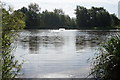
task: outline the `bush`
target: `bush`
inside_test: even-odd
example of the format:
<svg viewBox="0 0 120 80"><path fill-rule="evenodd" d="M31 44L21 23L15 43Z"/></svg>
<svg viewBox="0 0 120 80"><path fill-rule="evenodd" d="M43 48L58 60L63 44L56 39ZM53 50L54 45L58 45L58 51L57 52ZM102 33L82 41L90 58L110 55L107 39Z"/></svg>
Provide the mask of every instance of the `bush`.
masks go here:
<svg viewBox="0 0 120 80"><path fill-rule="evenodd" d="M15 38L18 31L22 30L25 26L25 24L23 20L24 15L22 13L15 11L10 14L8 10L7 12L7 10L3 8L2 11L2 38L1 36L2 44L2 48L1 50L2 54L0 56L2 56L0 59L0 60L2 63L0 66L1 68L2 66L2 79L8 78L12 78L11 79L16 77L17 74L20 70L21 66L22 65L18 63L18 60L15 60L14 56L15 55L11 53L14 48L12 47L11 46L11 45L13 42Z"/></svg>
<svg viewBox="0 0 120 80"><path fill-rule="evenodd" d="M96 55L98 56L94 58L95 60L93 63L93 68L91 70L91 74L92 74L94 78L96 78L100 80L119 80L120 74L120 36L118 33L117 35L111 36L111 37L106 43L102 44L98 51L99 51L99 54Z"/></svg>

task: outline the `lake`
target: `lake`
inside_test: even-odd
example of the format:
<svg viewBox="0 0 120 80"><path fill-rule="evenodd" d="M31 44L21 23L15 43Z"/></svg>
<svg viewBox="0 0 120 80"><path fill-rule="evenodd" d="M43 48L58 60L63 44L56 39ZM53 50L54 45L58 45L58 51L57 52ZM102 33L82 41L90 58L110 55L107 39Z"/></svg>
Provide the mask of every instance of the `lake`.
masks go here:
<svg viewBox="0 0 120 80"><path fill-rule="evenodd" d="M24 64L21 66L23 66L18 76L18 77L23 78L86 78L89 74L91 66L92 59L95 55L96 52L97 54L97 48L98 48L100 43L102 43L106 41L106 39L110 37L110 35L113 35L117 33L120 33L120 31L116 30L105 31L99 30L22 30L24 31L20 32L18 37L15 41L14 44L15 50L12 52L15 54L15 58L20 62L24 61Z"/></svg>

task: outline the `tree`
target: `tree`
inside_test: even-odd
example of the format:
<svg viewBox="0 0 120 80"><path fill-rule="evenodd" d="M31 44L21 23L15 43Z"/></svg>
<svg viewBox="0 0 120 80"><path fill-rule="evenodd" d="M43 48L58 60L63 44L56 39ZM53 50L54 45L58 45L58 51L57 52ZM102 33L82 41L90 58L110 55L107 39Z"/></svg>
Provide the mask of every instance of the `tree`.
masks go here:
<svg viewBox="0 0 120 80"><path fill-rule="evenodd" d="M97 9L96 12L96 26L100 28L104 28L107 27L105 28L109 27L110 29L111 25L111 19L110 15L105 9L100 7L101 8L95 8Z"/></svg>
<svg viewBox="0 0 120 80"><path fill-rule="evenodd" d="M109 12L104 9L105 8L99 7L93 7L90 9L86 9L86 8L81 6L77 6L76 11L75 9L76 13L76 22L80 29L94 29L95 26L97 29L107 29L112 27L112 25L110 25L115 23L117 26L119 23L119 19L116 17L108 13Z"/></svg>
<svg viewBox="0 0 120 80"><path fill-rule="evenodd" d="M28 9L25 7L21 7L23 8L16 10L22 12L25 14L28 12Z"/></svg>
<svg viewBox="0 0 120 80"><path fill-rule="evenodd" d="M64 13L62 9L54 9L54 13L60 15L64 15Z"/></svg>
<svg viewBox="0 0 120 80"><path fill-rule="evenodd" d="M30 3L32 4L28 5L28 10L32 12L37 13L41 10L40 9L39 5L35 3Z"/></svg>
<svg viewBox="0 0 120 80"><path fill-rule="evenodd" d="M120 21L116 16L115 14L111 14L111 20L112 18L111 23L111 24L113 27L116 26L120 25Z"/></svg>
<svg viewBox="0 0 120 80"><path fill-rule="evenodd" d="M25 23L23 18L24 16L21 12L15 11L10 14L8 10L7 12L7 10L3 8L2 11L3 12L2 19L2 56L1 61L2 59L2 65L0 65L1 68L2 66L2 76L3 80L5 78L11 78L9 79L15 78L15 77L19 71L21 67L21 64L18 64L18 60L15 60L14 55L15 54L12 54L13 47L12 49L11 44L12 44L17 33L19 31L25 27Z"/></svg>
<svg viewBox="0 0 120 80"><path fill-rule="evenodd" d="M77 6L76 11L75 9L76 13L76 22L79 27L79 29L86 29L88 27L89 23L89 17L88 10L85 8L81 6Z"/></svg>
<svg viewBox="0 0 120 80"><path fill-rule="evenodd" d="M22 9L16 10L25 14L25 19L26 25L27 27L25 28L30 29L33 27L35 30L35 28L39 28L41 23L41 17L40 19L41 16L39 10L40 12L40 8L39 5L35 3L30 3L32 4L28 5L28 9L25 7L20 8Z"/></svg>

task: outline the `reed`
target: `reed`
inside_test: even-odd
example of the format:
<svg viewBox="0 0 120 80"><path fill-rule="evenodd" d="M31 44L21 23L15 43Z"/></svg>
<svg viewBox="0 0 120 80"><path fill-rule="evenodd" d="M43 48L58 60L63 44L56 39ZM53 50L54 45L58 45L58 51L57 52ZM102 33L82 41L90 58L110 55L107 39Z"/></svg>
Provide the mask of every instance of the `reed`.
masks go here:
<svg viewBox="0 0 120 80"><path fill-rule="evenodd" d="M93 77L101 80L119 80L120 74L119 70L120 72L120 34L115 35L111 36L110 40L109 38L108 41L101 45L101 46L98 50L99 52L95 58L94 57L94 62L92 63L93 67L91 70L91 75L92 73Z"/></svg>

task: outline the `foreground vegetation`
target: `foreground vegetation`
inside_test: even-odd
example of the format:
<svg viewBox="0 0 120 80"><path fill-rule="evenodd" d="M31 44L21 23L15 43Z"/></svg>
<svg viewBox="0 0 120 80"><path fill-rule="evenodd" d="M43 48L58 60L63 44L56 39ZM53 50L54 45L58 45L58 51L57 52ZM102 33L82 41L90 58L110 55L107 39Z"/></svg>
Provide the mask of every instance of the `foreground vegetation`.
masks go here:
<svg viewBox="0 0 120 80"><path fill-rule="evenodd" d="M47 10L41 12L40 9L39 5L35 3L30 3L32 4L28 5L28 8L24 7L20 8L22 9L16 10L22 12L26 15L25 19L26 27L27 25L26 29L58 29L62 27L66 28L67 29L110 29L114 27L115 26L116 26L120 25L120 21L116 16L115 14L109 14L109 12L105 9L102 7L92 7L91 9L87 9L87 8L81 6L77 6L75 10L76 18L70 18L67 14L66 16L62 9L54 9L53 13L51 10L51 12Z"/></svg>
<svg viewBox="0 0 120 80"><path fill-rule="evenodd" d="M103 44L99 50L99 52L94 60L95 60L93 64L94 68L93 66L92 71L91 73L94 77L95 78L99 79L100 80L119 80L120 78L120 72L119 74L120 66L120 34L118 34L113 36L112 35L111 39L110 39L105 43Z"/></svg>
<svg viewBox="0 0 120 80"><path fill-rule="evenodd" d="M6 78L15 78L21 67L21 66L22 65L17 62L19 61L14 58L14 53L13 55L12 50L15 48L12 46L11 45L13 42L16 36L18 31L19 31L25 27L25 22L23 20L24 14L16 11L14 11L12 12L10 7L9 10L6 10L3 5L2 12L2 38L1 36L2 42L2 47L1 52L2 52L0 60L2 63L0 66L2 69L2 79L4 80Z"/></svg>

